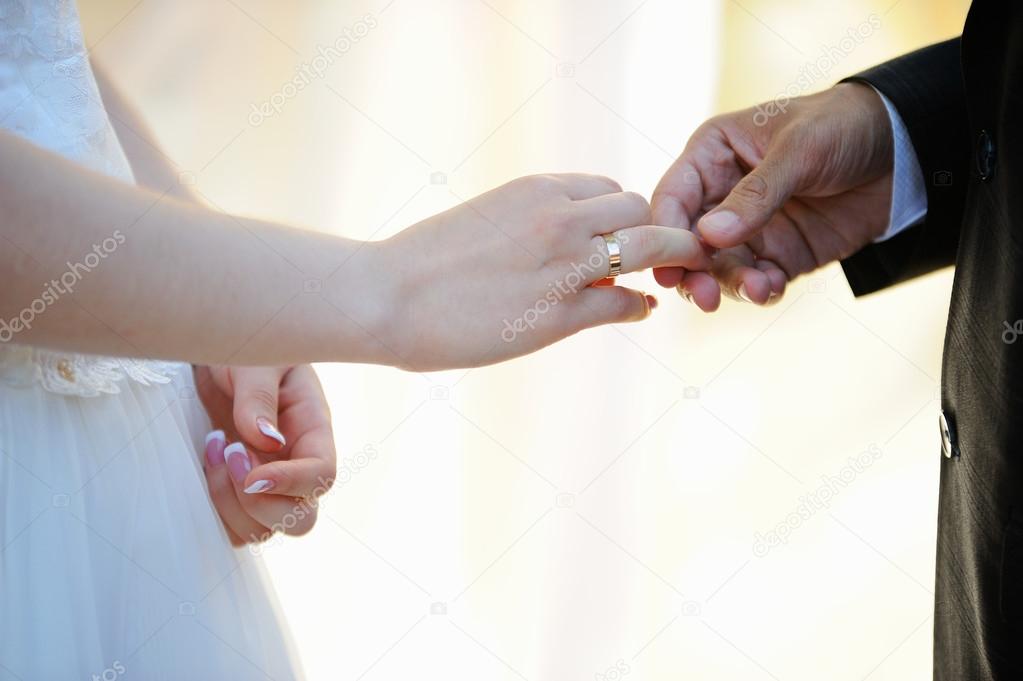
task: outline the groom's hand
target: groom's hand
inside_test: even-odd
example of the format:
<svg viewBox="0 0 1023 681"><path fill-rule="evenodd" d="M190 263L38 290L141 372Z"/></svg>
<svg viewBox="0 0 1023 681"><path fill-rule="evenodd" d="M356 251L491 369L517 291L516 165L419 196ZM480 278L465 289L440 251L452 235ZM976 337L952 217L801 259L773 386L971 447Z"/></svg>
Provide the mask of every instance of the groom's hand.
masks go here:
<svg viewBox="0 0 1023 681"><path fill-rule="evenodd" d="M655 224L696 230L706 244L719 249L710 273L663 267L654 273L660 285L677 288L681 294L707 312L719 307L721 293L761 305L773 302L783 293L786 283L801 274L851 255L881 235L888 224L892 187L893 148L891 127L883 101L869 86L847 82L815 95L793 99L783 111L774 104L722 115L705 122L692 136L683 153L663 177L653 195L652 210Z"/></svg>

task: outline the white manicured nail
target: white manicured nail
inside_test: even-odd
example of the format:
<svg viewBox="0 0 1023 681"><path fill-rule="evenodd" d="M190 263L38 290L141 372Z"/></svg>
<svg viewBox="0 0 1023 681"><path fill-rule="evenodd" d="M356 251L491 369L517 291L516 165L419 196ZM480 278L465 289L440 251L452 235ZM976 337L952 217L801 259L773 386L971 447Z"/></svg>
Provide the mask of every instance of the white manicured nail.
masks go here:
<svg viewBox="0 0 1023 681"><path fill-rule="evenodd" d="M273 481L264 479L265 480L259 480L253 483L243 491L247 494L256 494L266 492L273 488L274 484Z"/></svg>
<svg viewBox="0 0 1023 681"><path fill-rule="evenodd" d="M281 446L286 446L286 441L284 435L280 432L274 424L264 417L258 417L256 421L257 427L261 433L275 440L281 444Z"/></svg>
<svg viewBox="0 0 1023 681"><path fill-rule="evenodd" d="M238 441L227 446L224 451L224 455L231 477L238 483L243 482L247 474L251 469L251 462L244 445Z"/></svg>

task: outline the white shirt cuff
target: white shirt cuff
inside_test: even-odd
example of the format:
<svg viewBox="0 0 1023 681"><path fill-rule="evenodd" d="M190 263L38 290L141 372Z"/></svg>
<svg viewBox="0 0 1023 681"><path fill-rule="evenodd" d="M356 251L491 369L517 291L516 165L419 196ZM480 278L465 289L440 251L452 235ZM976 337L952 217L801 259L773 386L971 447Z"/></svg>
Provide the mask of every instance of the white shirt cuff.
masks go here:
<svg viewBox="0 0 1023 681"><path fill-rule="evenodd" d="M881 97L890 119L894 144L894 161L892 199L888 226L884 233L876 239L875 243L887 240L906 229L922 222L927 212L927 199L926 188L922 171L905 124L890 100L875 88L875 92Z"/></svg>

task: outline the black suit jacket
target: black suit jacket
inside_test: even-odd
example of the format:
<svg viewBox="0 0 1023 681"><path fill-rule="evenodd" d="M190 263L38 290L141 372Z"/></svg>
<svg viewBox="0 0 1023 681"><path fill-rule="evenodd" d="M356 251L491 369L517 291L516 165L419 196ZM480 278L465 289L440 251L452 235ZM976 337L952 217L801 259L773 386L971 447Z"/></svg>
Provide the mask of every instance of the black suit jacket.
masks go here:
<svg viewBox="0 0 1023 681"><path fill-rule="evenodd" d="M949 426L949 456L935 455L941 466L936 582L934 677L946 681L1023 679L1023 335L1014 341L1016 320L1023 320L1023 4L1017 0L974 0L962 38L932 46L870 70L854 78L873 85L893 102L906 124L927 183L928 212L924 223L886 242L870 246L842 263L855 294L869 293L947 265L956 264L942 369L942 409Z"/></svg>

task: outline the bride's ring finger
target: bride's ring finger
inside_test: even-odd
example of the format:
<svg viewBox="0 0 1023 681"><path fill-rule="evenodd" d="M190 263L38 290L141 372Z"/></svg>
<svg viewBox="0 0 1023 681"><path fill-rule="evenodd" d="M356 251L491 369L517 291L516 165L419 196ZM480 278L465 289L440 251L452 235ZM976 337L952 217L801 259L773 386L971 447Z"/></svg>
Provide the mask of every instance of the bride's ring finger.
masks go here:
<svg viewBox="0 0 1023 681"><path fill-rule="evenodd" d="M591 263L600 259L600 266L592 268L590 284L607 278L656 267L678 266L690 270L708 270L711 262L697 236L687 230L659 226L643 225L621 229L609 234L600 234L592 239L590 248L595 250L599 257L590 259Z"/></svg>
<svg viewBox="0 0 1023 681"><path fill-rule="evenodd" d="M613 279L621 274L621 245L617 237L613 234L605 234L601 236L605 242L605 248L607 249L608 267L608 272L605 278Z"/></svg>

